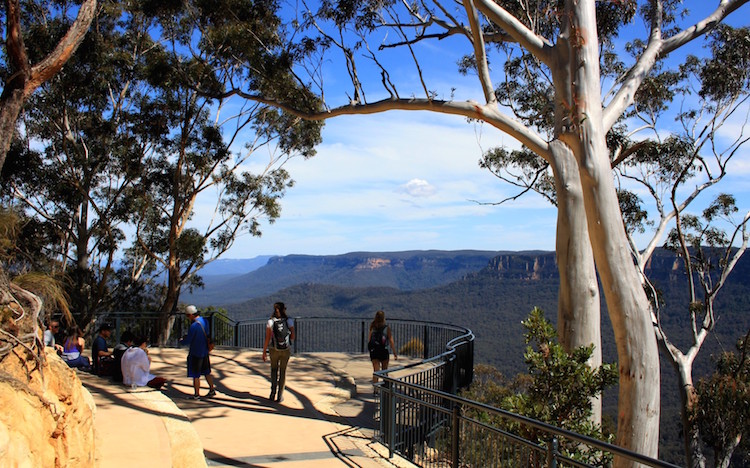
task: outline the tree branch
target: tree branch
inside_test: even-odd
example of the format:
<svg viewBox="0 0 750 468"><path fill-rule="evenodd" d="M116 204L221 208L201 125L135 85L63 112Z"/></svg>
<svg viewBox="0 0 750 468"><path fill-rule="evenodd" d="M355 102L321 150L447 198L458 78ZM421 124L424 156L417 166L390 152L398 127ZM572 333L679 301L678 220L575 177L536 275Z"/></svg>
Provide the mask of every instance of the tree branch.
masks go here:
<svg viewBox="0 0 750 468"><path fill-rule="evenodd" d="M693 40L706 34L716 27L720 22L730 14L745 4L750 0L721 0L716 10L708 16L694 25L669 38L664 40L659 52L659 58L663 58L673 51Z"/></svg>
<svg viewBox="0 0 750 468"><path fill-rule="evenodd" d="M545 39L535 34L516 18L504 9L491 0L475 0L477 9L487 16L489 20L496 24L506 31L509 35L540 60L551 68L554 68L554 63L552 51L552 45L548 43Z"/></svg>
<svg viewBox="0 0 750 468"><path fill-rule="evenodd" d="M475 57L478 76L480 82L484 93L485 99L488 104L496 104L497 100L491 80L481 26L478 18L476 9L472 0L463 0L463 4L468 16L472 38L472 43Z"/></svg>
<svg viewBox="0 0 750 468"><path fill-rule="evenodd" d="M622 114L634 101L635 94L644 80L648 75L659 57L662 45L662 39L661 22L662 16L661 1L651 0L653 9L651 23L651 30L646 48L626 75L621 86L610 103L602 109L603 131L608 132Z"/></svg>
<svg viewBox="0 0 750 468"><path fill-rule="evenodd" d="M303 111L279 101L235 89L224 94L223 98L236 95L275 107L296 116L307 120L318 121L345 115L366 115L380 113L392 110L421 111L428 111L482 120L513 137L534 152L549 162L550 158L548 142L537 133L527 127L521 122L500 112L495 105L482 105L474 101L448 101L429 99L404 98L398 99L387 99L365 104L358 104L354 103L322 111Z"/></svg>
<svg viewBox="0 0 750 468"><path fill-rule="evenodd" d="M627 107L633 103L635 93L658 60L693 40L706 34L716 27L724 18L745 4L750 0L722 0L716 10L708 16L694 25L667 39L662 39L661 32L661 2L654 1L659 13L653 15L650 35L647 47L626 76L621 87L611 102L603 111L603 126L605 131L609 131Z"/></svg>
<svg viewBox="0 0 750 468"><path fill-rule="evenodd" d="M77 49L85 36L96 13L97 0L85 0L80 7L76 20L52 52L36 65L31 68L31 75L27 81L24 88L24 96L27 97L32 94L35 89L57 73Z"/></svg>

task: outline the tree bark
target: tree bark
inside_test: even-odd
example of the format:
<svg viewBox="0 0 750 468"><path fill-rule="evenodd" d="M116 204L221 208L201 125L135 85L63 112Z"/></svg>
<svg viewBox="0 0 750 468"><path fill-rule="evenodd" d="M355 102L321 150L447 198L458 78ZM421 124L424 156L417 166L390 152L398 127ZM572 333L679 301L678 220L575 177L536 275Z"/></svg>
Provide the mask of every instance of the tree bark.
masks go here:
<svg viewBox="0 0 750 468"><path fill-rule="evenodd" d="M683 425L683 439L687 466L691 468L703 468L706 464L706 460L702 448L702 443L699 429L693 421L691 414L697 402L697 394L693 383L692 374L692 360L686 355L675 355L672 362L677 374L681 404L681 417Z"/></svg>
<svg viewBox="0 0 750 468"><path fill-rule="evenodd" d="M558 321L557 326L559 342L568 353L577 347L594 345L594 350L587 364L593 369L599 369L602 363L600 298L593 255L586 225L582 221L586 216L578 167L570 148L558 141L553 141L550 146L553 154L552 167L555 179L558 209L556 241L556 255L560 280L558 303ZM601 424L602 403L601 396L591 399L592 409L591 421L597 425Z"/></svg>
<svg viewBox="0 0 750 468"><path fill-rule="evenodd" d="M595 4L593 0L566 1L566 15L571 22L569 38L573 92L571 112L570 131L561 137L570 145L577 157L586 212L586 219L594 257L601 281L614 331L618 354L619 383L617 444L625 448L654 458L658 457L660 402L660 381L657 343L651 319L650 306L631 255L612 175L602 119L598 42L596 30ZM617 457L615 467L633 466L635 463Z"/></svg>

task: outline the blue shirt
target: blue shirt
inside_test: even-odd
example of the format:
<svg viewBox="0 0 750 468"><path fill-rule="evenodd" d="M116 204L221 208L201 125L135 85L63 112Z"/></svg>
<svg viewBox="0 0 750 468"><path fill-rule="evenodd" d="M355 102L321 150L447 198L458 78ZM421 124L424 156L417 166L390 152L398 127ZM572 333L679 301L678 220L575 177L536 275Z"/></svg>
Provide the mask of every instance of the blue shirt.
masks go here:
<svg viewBox="0 0 750 468"><path fill-rule="evenodd" d="M202 317L198 316L189 327L187 336L184 340L180 340L179 345L189 345L188 355L196 357L206 357L209 353L207 343L207 337L208 331L205 320Z"/></svg>

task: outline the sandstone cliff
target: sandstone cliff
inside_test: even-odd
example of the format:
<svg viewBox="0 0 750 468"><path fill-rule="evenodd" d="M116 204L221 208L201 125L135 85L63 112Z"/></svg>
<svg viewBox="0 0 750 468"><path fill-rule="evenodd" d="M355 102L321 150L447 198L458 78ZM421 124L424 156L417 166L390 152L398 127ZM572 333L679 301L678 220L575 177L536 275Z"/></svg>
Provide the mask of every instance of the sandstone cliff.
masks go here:
<svg viewBox="0 0 750 468"><path fill-rule="evenodd" d="M9 282L4 272L0 268L0 467L66 467L87 468L95 465L94 418L95 406L92 396L82 385L74 370L70 369L54 351L43 347L39 316L43 302L39 297Z"/></svg>
<svg viewBox="0 0 750 468"><path fill-rule="evenodd" d="M93 426L95 407L91 394L82 386L75 372L71 369L51 350L47 351L41 364L24 346L17 346L0 360L0 465L24 467L59 467L74 466L78 468L95 466L95 450Z"/></svg>

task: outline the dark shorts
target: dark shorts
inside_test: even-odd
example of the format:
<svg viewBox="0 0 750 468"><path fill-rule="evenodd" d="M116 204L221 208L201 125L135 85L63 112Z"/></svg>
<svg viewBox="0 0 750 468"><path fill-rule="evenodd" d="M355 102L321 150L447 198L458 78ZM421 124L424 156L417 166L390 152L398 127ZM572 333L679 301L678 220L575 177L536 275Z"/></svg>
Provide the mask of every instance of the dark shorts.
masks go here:
<svg viewBox="0 0 750 468"><path fill-rule="evenodd" d="M188 377L198 378L202 375L207 375L211 373L211 368L210 363L209 356L201 357L195 357L188 354L187 361L187 373Z"/></svg>
<svg viewBox="0 0 750 468"><path fill-rule="evenodd" d="M370 359L371 361L376 360L383 362L384 361L388 361L389 359L389 352L388 348L383 350L376 350L370 351Z"/></svg>

